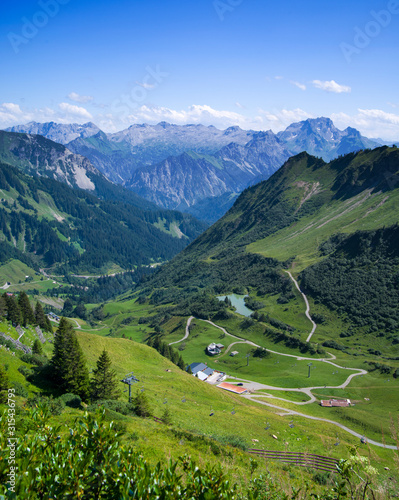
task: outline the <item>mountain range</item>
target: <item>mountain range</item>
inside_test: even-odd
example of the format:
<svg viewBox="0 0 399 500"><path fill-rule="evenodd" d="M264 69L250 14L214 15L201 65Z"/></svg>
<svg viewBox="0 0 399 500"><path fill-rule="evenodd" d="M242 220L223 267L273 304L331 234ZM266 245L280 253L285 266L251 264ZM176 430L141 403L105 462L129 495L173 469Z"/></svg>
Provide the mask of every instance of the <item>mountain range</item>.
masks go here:
<svg viewBox="0 0 399 500"><path fill-rule="evenodd" d="M87 271L105 272L114 266L124 270L143 264L169 259L203 231L206 225L187 214L161 209L121 186L115 185L98 172L85 157L72 153L64 146L38 135L30 135L22 133L0 132L0 187L1 191L0 210L0 260L2 264L10 258L15 258L33 267L62 267L76 272Z"/></svg>
<svg viewBox="0 0 399 500"><path fill-rule="evenodd" d="M234 126L222 131L212 126L194 125L177 126L162 122L156 125L133 125L127 129L116 133L106 134L91 123L66 125L51 123L44 124L32 123L7 129L13 132L38 133L66 145L69 150L85 157L112 182L124 185L144 198L165 208L183 210L212 223L225 213L243 189L269 177L291 156L302 151L321 157L326 161L350 152L379 146L379 142L363 137L356 129L348 128L343 131L336 128L329 118L316 118L292 124L285 131L275 134L271 131L264 132L246 131Z"/></svg>

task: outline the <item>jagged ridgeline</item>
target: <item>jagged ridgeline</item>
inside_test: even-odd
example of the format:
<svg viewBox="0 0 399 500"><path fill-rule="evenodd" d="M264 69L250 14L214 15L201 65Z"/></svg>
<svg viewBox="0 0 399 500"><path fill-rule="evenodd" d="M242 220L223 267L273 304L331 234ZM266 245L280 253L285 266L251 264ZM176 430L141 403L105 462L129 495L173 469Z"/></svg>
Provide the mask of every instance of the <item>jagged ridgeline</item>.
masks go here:
<svg viewBox="0 0 399 500"><path fill-rule="evenodd" d="M124 269L131 269L135 266L147 265L151 262L170 258L185 247L187 243L202 231L205 226L189 216L166 210L147 210L132 204L119 201L103 200L79 188L74 189L63 183L44 177L32 177L5 163L0 161L0 248L1 264L10 258L18 259L36 269L40 267L53 267L61 271L90 272L105 272L113 265L117 265Z"/></svg>
<svg viewBox="0 0 399 500"><path fill-rule="evenodd" d="M293 296L292 284L283 269L291 269L299 278L308 292L314 299L356 326L367 326L383 334L396 332L398 328L397 306L399 285L398 264L399 232L397 224L399 220L399 152L397 148L383 147L349 154L328 163L304 153L291 158L269 179L244 191L229 212L157 273L148 284L170 290L158 292L158 302L166 303L171 297L176 301L179 293L186 297L205 289L213 294L252 289L260 295L279 294L280 303L287 303ZM364 306L356 307L361 300ZM363 298L368 292L369 300Z"/></svg>

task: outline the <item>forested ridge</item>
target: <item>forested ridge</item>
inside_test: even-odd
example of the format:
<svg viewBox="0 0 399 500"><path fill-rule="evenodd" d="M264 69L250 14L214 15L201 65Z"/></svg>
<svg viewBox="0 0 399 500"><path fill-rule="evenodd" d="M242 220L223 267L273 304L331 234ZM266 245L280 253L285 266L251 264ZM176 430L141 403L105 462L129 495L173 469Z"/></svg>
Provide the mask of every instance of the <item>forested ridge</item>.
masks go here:
<svg viewBox="0 0 399 500"><path fill-rule="evenodd" d="M373 231L360 231L348 236L343 235L335 236L321 246L321 252L332 251L328 258L317 264L309 267L301 274L301 286L303 290L317 301L321 302L341 316L346 317L356 326L368 326L368 331L376 333L380 331L391 333L399 330L399 226L395 225L388 228L383 228Z"/></svg>
<svg viewBox="0 0 399 500"><path fill-rule="evenodd" d="M0 188L5 196L0 205L0 233L4 242L46 267L56 266L60 271L98 271L113 262L123 268L131 269L135 266L149 263L154 260L166 260L185 247L189 241L202 231L204 225L187 215L164 210L144 210L131 204L118 201L101 200L83 190L71 188L57 181L43 177L35 178L27 176L8 164L0 163ZM167 230L168 224L175 224L184 235L180 238L174 237L155 226L160 220ZM14 253L3 250L3 255Z"/></svg>

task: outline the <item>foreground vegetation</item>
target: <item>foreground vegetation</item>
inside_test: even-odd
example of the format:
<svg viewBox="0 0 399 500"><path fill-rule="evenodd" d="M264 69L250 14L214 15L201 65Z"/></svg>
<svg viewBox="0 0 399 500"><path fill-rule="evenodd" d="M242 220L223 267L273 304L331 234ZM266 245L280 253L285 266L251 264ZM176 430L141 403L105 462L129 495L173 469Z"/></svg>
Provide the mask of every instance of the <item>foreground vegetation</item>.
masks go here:
<svg viewBox="0 0 399 500"><path fill-rule="evenodd" d="M321 494L313 492L310 484L306 483L300 488L286 488L269 473L253 477L260 464L252 458L249 463L247 485L231 482L220 466L206 464L199 467L188 455L181 455L177 461L171 460L166 464L151 465L136 448L121 443L121 434L115 430L112 422L108 423L104 420L105 412L99 412L94 416L86 413L71 426L51 426L49 409L40 405L27 413L24 423L28 432L14 448L6 438L10 428L5 416L0 417L0 491L4 498L16 499L28 496L32 499L46 498L63 499L71 498L170 499L190 498L195 499L223 499L227 500L284 499L312 498L338 500L349 496L353 499L382 498L375 490L374 480L377 472L370 464L367 458L358 454L356 448L351 449L350 457L346 460L341 460L337 466L337 475L330 479L322 475L316 476L320 483L331 483ZM15 406L12 401L8 415L14 415Z"/></svg>

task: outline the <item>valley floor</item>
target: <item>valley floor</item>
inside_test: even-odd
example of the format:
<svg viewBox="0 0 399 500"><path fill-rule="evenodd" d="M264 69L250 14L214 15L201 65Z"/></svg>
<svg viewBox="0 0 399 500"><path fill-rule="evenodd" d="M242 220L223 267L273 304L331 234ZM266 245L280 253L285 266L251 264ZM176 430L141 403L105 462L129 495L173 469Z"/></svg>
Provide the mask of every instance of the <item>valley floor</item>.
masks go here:
<svg viewBox="0 0 399 500"><path fill-rule="evenodd" d="M376 446L392 450L397 450L399 446L385 444L368 438L352 429L340 423L333 420L309 415L269 403L258 398L268 398L280 400L295 405L308 405L317 401L316 397L311 392L319 389L343 389L347 387L354 377L366 375L368 372L362 369L343 367L327 359L319 359L320 363L326 363L339 369L353 371L344 382L339 385L310 386L302 388L278 387L268 385L242 378L237 377L233 377L234 381L239 382L243 382L250 393L242 396L255 402L278 410L280 416L289 416L296 415L308 419L326 422L337 426L356 437L364 439L369 443ZM259 392L264 390L273 391L283 391L300 393L304 393L309 397L308 401L301 402L285 399L268 394ZM224 328L219 326L213 322L208 320L200 320L208 323L219 329L226 335L239 341L230 343L223 354L224 357L235 344L248 344L254 347L262 347L254 343L231 334ZM276 355L294 358L299 361L305 361L314 362L315 358L310 358L292 355L275 351L269 351ZM179 344L189 337L191 322L195 319L192 315L187 321L185 335L181 340L170 343L169 345ZM332 357L329 359L335 359L334 355L327 353Z"/></svg>

